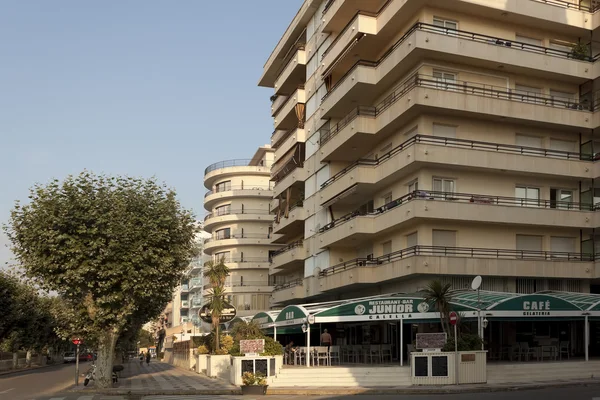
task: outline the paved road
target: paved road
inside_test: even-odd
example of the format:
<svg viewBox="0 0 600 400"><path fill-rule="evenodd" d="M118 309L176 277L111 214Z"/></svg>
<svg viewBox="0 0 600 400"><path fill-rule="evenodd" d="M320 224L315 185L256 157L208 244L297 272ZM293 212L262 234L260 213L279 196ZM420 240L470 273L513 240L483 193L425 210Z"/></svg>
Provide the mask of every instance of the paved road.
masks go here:
<svg viewBox="0 0 600 400"><path fill-rule="evenodd" d="M313 396L309 397L303 396L268 396L266 400L308 399L313 400L368 400L372 399L383 400L503 400L577 400L600 400L600 386L595 387L582 387L558 388L530 391L461 394L441 395L384 395L376 396L372 395L350 396ZM128 398L127 396L84 395L70 393L62 395L58 394L48 397L36 398L36 400L214 400L253 400L252 396L171 396L145 396Z"/></svg>
<svg viewBox="0 0 600 400"><path fill-rule="evenodd" d="M61 364L53 366L5 375L0 375L0 400L30 400L50 397L50 395L63 390L74 383L75 371L75 364ZM80 368L83 372L87 371L88 363L81 363Z"/></svg>

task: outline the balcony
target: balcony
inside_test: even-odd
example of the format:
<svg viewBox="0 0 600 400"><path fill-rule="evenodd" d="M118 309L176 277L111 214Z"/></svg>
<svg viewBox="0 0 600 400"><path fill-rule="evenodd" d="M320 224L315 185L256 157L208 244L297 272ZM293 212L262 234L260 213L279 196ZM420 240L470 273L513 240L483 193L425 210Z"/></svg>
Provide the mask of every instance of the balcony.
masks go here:
<svg viewBox="0 0 600 400"><path fill-rule="evenodd" d="M580 229L593 227L595 222L593 205L568 202L495 196L483 194L459 193L424 191L414 191L364 215L357 211L342 216L320 229L319 246L323 248L332 246L353 247L362 241L368 240L371 235L395 231L404 223L418 219L432 221L451 221L492 224L510 224L514 225L563 227Z"/></svg>
<svg viewBox="0 0 600 400"><path fill-rule="evenodd" d="M303 202L301 201L291 206L286 215L286 210L280 210L278 214L275 218L275 222L273 224L273 231L275 234L286 235L297 235L303 232L304 228L304 222L307 217L307 213L303 206ZM278 243L282 243L282 240L285 240L285 235L274 242Z"/></svg>
<svg viewBox="0 0 600 400"><path fill-rule="evenodd" d="M210 165L205 169L204 180L205 187L211 190L217 179L239 175L249 174L252 175L269 175L271 164L263 164L262 160L258 165L254 165L254 161L250 159L237 159L233 160L229 160L217 162Z"/></svg>
<svg viewBox="0 0 600 400"><path fill-rule="evenodd" d="M290 303L294 303L306 297L303 286L303 280L304 279L300 278L280 285L275 286L272 293L272 303L281 305Z"/></svg>
<svg viewBox="0 0 600 400"><path fill-rule="evenodd" d="M580 83L593 78L592 64L598 57L583 56L569 51L559 50L467 31L444 28L425 23L417 23L410 29L376 61L362 59L358 61L352 60L354 64L350 66L345 63L337 63L327 71L328 75L345 67L339 74L343 74L323 98L321 107L325 116L338 113L354 101L365 103L371 102L389 87L390 83L397 81L422 59L437 59L476 66L481 68L496 69L501 64L505 73L522 74L524 70L539 77L544 77L549 79L578 78Z"/></svg>
<svg viewBox="0 0 600 400"><path fill-rule="evenodd" d="M276 147L275 154L275 162L281 159L289 152L293 150L296 145L305 143L307 139L306 131L303 129L297 128L281 143Z"/></svg>
<svg viewBox="0 0 600 400"><path fill-rule="evenodd" d="M515 173L537 174L543 176L580 179L584 177L592 178L592 156L564 151L507 144L423 135L417 135L402 143L376 159L359 159L338 172L322 184L319 193L321 205L342 204L357 204L373 193L383 188L389 181L396 181L422 164L442 165L446 168L463 168L499 171L511 171Z"/></svg>
<svg viewBox="0 0 600 400"><path fill-rule="evenodd" d="M273 198L273 185L245 185L243 186L228 186L224 189L215 191L211 190L205 193L204 204L205 209L212 210L217 202L224 200L230 200L236 198Z"/></svg>
<svg viewBox="0 0 600 400"><path fill-rule="evenodd" d="M204 251L208 254L212 254L219 249L225 247L250 246L272 246L272 235L256 233L238 233L236 234L218 236L214 236L206 240Z"/></svg>
<svg viewBox="0 0 600 400"><path fill-rule="evenodd" d="M203 306L204 304L204 302L202 298L196 298L196 297L192 299L191 304L192 308L199 308Z"/></svg>
<svg viewBox="0 0 600 400"><path fill-rule="evenodd" d="M395 88L392 93L376 106L360 106L354 109L334 126L320 134L320 154L323 161L352 159L352 149L365 146L372 147L384 136L393 132L420 113L432 110L454 113L469 117L486 115L520 123L527 122L534 122L540 126L544 125L558 127L567 125L591 129L593 124L590 110L591 104L581 103L574 99L560 98L531 93L521 93L508 88L465 81L440 81L434 77L422 74L414 74Z"/></svg>
<svg viewBox="0 0 600 400"><path fill-rule="evenodd" d="M307 255L306 249L303 246L303 241L299 240L287 245L273 253L273 256L270 274L276 274L285 271L291 271L303 268L304 266L304 261Z"/></svg>
<svg viewBox="0 0 600 400"><path fill-rule="evenodd" d="M328 32L342 32L348 24L355 18L357 14L356 10L362 10L359 12L369 15L377 15L380 10L389 0L329 0L323 12L322 20L324 20L323 31Z"/></svg>
<svg viewBox="0 0 600 400"><path fill-rule="evenodd" d="M182 300L181 303L181 307L182 309L187 308L189 308L189 301L187 300Z"/></svg>
<svg viewBox="0 0 600 400"><path fill-rule="evenodd" d="M202 287L202 278L192 278L190 281L190 289L193 290L198 289Z"/></svg>
<svg viewBox="0 0 600 400"><path fill-rule="evenodd" d="M275 111L274 118L274 126L276 130L287 130L297 126L299 119L304 120L304 114L301 119L297 117L297 105L300 104L304 105L307 101L304 88L298 88L295 92L291 94L287 100Z"/></svg>
<svg viewBox="0 0 600 400"><path fill-rule="evenodd" d="M230 257L224 260L225 264L227 265L230 270L243 270L260 269L269 268L270 264L270 260L266 257Z"/></svg>
<svg viewBox="0 0 600 400"><path fill-rule="evenodd" d="M292 135L293 132L297 129L299 129L297 127L293 127L293 128L286 130L274 130L274 131L271 136L271 147L275 149L277 149L288 137Z"/></svg>
<svg viewBox="0 0 600 400"><path fill-rule="evenodd" d="M188 292L189 290L189 286L186 282L186 284L181 284L180 286L180 290L183 294L183 292Z"/></svg>
<svg viewBox="0 0 600 400"><path fill-rule="evenodd" d="M307 55L303 44L301 43L294 46L289 56L274 85L276 95L288 95L294 91L297 87L305 82L306 76Z"/></svg>
<svg viewBox="0 0 600 400"><path fill-rule="evenodd" d="M268 280L254 281L248 281L244 280L242 281L225 282L224 288L226 293L234 294L239 293L269 293L272 291L273 287L269 285ZM211 285L205 285L204 290L203 297L210 297L212 288Z"/></svg>
<svg viewBox="0 0 600 400"><path fill-rule="evenodd" d="M423 246L419 245L371 259L359 258L332 266L321 271L319 275L321 291L351 290L364 285L371 285L400 279L413 275L426 275L432 277L443 275L474 275L507 277L590 279L594 278L593 259L592 254L543 251L525 251L509 249L450 247Z"/></svg>
<svg viewBox="0 0 600 400"><path fill-rule="evenodd" d="M232 223L248 221L261 221L270 222L272 221L272 217L268 210L258 209L238 208L240 209L235 209L217 210L216 212L208 213L204 219L204 229L208 232L212 232L215 227L227 223Z"/></svg>

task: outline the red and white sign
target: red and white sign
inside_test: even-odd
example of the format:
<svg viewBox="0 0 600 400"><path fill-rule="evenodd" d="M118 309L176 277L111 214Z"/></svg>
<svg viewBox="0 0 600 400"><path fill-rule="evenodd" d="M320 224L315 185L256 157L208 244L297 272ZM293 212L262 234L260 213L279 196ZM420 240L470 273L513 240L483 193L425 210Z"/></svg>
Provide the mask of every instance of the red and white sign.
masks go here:
<svg viewBox="0 0 600 400"><path fill-rule="evenodd" d="M454 326L457 322L458 320L458 316L456 312L452 311L451 313L450 311L449 318L450 324Z"/></svg>
<svg viewBox="0 0 600 400"><path fill-rule="evenodd" d="M74 345L79 345L83 343L83 340L79 338L75 338L71 340Z"/></svg>

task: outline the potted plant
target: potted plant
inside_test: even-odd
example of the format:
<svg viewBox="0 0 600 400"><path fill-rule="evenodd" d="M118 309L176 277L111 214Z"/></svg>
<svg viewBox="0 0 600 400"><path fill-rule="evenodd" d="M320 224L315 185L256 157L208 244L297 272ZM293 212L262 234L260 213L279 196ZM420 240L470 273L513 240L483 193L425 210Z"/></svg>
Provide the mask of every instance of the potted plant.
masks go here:
<svg viewBox="0 0 600 400"><path fill-rule="evenodd" d="M589 49L588 45L578 42L572 46L571 54L573 58L581 60L585 60L589 55Z"/></svg>
<svg viewBox="0 0 600 400"><path fill-rule="evenodd" d="M266 395L267 390L268 386L266 381L266 377L260 373L254 374L250 372L245 372L242 378L243 384L241 387L243 395Z"/></svg>

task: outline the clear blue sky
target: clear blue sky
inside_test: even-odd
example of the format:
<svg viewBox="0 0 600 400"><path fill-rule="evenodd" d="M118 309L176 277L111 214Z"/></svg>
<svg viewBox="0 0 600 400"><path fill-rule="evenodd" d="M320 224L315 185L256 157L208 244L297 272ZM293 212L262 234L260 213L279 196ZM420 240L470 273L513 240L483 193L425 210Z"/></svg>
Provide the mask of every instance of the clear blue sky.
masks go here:
<svg viewBox="0 0 600 400"><path fill-rule="evenodd" d="M270 116L270 89L256 87L264 63L301 4L303 0L128 0L106 1L56 0L3 0L0 5L0 151L2 166L0 173L0 222L5 223L15 199L26 199L29 188L36 182L45 182L87 169L100 173L154 176L176 189L184 206L193 209L199 217L203 215L203 171L208 164L225 159L250 158L259 145L269 143L273 125ZM5 236L0 234L0 261L3 265L8 258Z"/></svg>

